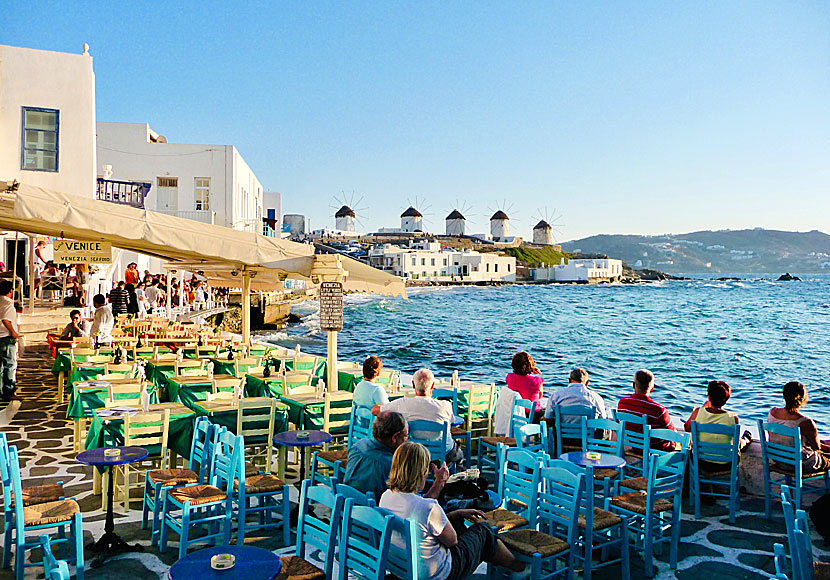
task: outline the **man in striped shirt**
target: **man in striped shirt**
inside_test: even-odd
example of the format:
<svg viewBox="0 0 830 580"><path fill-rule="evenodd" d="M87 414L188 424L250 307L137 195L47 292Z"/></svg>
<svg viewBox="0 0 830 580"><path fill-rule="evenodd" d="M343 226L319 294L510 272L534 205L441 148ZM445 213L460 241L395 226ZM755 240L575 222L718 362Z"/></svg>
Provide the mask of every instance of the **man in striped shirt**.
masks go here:
<svg viewBox="0 0 830 580"><path fill-rule="evenodd" d="M651 428L662 428L676 430L666 407L654 401L649 395L654 387L654 376L652 372L646 369L641 369L635 373L633 385L634 393L619 400L617 410L647 417L647 422ZM662 442L667 445L667 449L673 449L673 445L668 442ZM631 425L632 431L641 429L636 425ZM658 442L657 447L663 447Z"/></svg>

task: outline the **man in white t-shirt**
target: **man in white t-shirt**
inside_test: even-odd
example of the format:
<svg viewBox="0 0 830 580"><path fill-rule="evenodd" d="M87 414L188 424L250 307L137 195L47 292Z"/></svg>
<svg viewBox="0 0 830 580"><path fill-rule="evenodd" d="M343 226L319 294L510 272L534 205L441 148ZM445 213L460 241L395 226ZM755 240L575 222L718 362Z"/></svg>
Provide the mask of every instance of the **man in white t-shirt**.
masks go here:
<svg viewBox="0 0 830 580"><path fill-rule="evenodd" d="M16 341L19 336L18 329L17 313L13 300L13 283L9 280L1 280L0 286L0 401L9 402L14 397L16 385L17 347Z"/></svg>
<svg viewBox="0 0 830 580"><path fill-rule="evenodd" d="M413 376L414 397L404 397L381 406L380 411L394 411L402 414L408 422L415 420L424 420L434 422L444 422L450 427L454 416L452 405L449 401L436 400L432 396L432 392L435 382L434 374L428 369L424 368L417 371ZM446 460L447 464L456 463L458 469L463 469L463 453L450 435L447 441L447 449ZM410 438L417 439L423 435L413 429L410 433Z"/></svg>
<svg viewBox="0 0 830 580"><path fill-rule="evenodd" d="M111 306L105 302L105 298L102 294L98 294L93 297L93 305L96 309L90 331L90 335L97 344L111 345L112 341L112 337L111 333L114 326L114 317Z"/></svg>

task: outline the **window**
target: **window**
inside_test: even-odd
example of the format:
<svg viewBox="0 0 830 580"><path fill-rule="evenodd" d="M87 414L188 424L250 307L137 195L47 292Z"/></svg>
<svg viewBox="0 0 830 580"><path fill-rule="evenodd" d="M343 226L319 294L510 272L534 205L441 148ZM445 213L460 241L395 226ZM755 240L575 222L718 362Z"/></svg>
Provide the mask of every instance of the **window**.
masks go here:
<svg viewBox="0 0 830 580"><path fill-rule="evenodd" d="M416 264L416 260L413 256L412 261L412 266L415 266Z"/></svg>
<svg viewBox="0 0 830 580"><path fill-rule="evenodd" d="M210 178L197 177L195 180L195 210L210 210Z"/></svg>
<svg viewBox="0 0 830 580"><path fill-rule="evenodd" d="M432 258L431 261L431 265L434 266L435 266L435 258Z"/></svg>
<svg viewBox="0 0 830 580"><path fill-rule="evenodd" d="M494 272L498 273L498 263L495 263L494 266Z"/></svg>
<svg viewBox="0 0 830 580"><path fill-rule="evenodd" d="M489 272L490 270L490 264L488 263L485 264L486 272Z"/></svg>
<svg viewBox="0 0 830 580"><path fill-rule="evenodd" d="M422 258L421 261L421 265L424 266L426 261L425 258Z"/></svg>
<svg viewBox="0 0 830 580"><path fill-rule="evenodd" d="M507 265L507 272L510 272L511 271L511 267L509 263Z"/></svg>
<svg viewBox="0 0 830 580"><path fill-rule="evenodd" d="M157 177L157 183L158 187L174 188L178 188L178 178L174 177Z"/></svg>
<svg viewBox="0 0 830 580"><path fill-rule="evenodd" d="M446 266L447 266L447 260L445 257L443 260L443 265Z"/></svg>
<svg viewBox="0 0 830 580"><path fill-rule="evenodd" d="M59 111L57 110L23 107L23 141L21 149L21 169L28 170L58 172L58 149Z"/></svg>

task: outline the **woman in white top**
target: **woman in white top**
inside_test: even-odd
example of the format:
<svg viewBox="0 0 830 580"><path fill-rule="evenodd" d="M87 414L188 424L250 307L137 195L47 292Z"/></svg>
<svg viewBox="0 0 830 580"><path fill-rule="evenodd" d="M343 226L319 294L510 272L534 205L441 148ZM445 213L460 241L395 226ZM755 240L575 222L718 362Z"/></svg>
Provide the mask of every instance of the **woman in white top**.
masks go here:
<svg viewBox="0 0 830 580"><path fill-rule="evenodd" d="M420 531L419 554L419 577L440 580L460 580L472 575L483 560L510 569L515 572L522 572L525 567L506 547L487 524L482 522L485 513L475 510L459 510L446 514L436 500L422 497L417 494L425 485L430 463L430 454L422 444L407 442L399 446L393 457L388 484L390 488L381 495L379 505L402 518L417 521Z"/></svg>
<svg viewBox="0 0 830 580"><path fill-rule="evenodd" d="M783 389L783 395L786 407L770 409L767 421L793 427L798 427L801 437L802 453L802 467L805 472L825 471L830 468L830 445L819 440L817 427L814 421L808 417L800 413L800 409L805 405L808 399L806 388L801 382L791 381L786 384ZM770 440L783 444L790 444L789 437L771 434Z"/></svg>

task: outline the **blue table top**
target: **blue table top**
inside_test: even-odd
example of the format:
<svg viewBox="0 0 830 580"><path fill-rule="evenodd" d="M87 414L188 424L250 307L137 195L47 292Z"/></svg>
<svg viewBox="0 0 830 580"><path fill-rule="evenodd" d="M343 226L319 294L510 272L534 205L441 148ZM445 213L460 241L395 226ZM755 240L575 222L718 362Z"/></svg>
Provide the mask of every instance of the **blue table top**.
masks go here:
<svg viewBox="0 0 830 580"><path fill-rule="evenodd" d="M107 466L122 465L142 460L148 456L148 452L145 448L125 446L123 447L109 447L92 449L82 452L76 456L76 461L83 464L95 466ZM114 456L108 456L104 455L105 449L119 449L121 454Z"/></svg>
<svg viewBox="0 0 830 580"><path fill-rule="evenodd" d="M227 545L205 548L191 553L175 563L169 570L169 580L270 580L281 572L281 562L278 556L269 551L258 547L248 546ZM211 557L217 554L233 554L236 559L233 568L222 570L214 570L210 564Z"/></svg>
<svg viewBox="0 0 830 580"><path fill-rule="evenodd" d="M619 468L626 464L625 460L617 456L609 454L601 453L599 459L589 459L586 453L582 452L570 452L561 454L559 459L563 459L582 467L603 468Z"/></svg>
<svg viewBox="0 0 830 580"><path fill-rule="evenodd" d="M302 431L290 430L273 436L273 444L281 446L288 446L307 447L321 445L330 442L334 437L327 432L314 430L308 431ZM302 438L298 437L298 433L307 433L308 437Z"/></svg>
<svg viewBox="0 0 830 580"><path fill-rule="evenodd" d="M453 427L463 425L464 423L464 419L456 415L454 415L451 424Z"/></svg>

